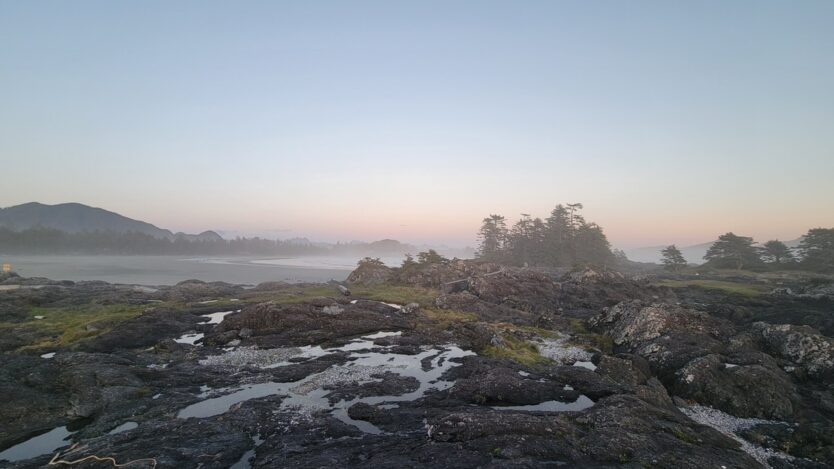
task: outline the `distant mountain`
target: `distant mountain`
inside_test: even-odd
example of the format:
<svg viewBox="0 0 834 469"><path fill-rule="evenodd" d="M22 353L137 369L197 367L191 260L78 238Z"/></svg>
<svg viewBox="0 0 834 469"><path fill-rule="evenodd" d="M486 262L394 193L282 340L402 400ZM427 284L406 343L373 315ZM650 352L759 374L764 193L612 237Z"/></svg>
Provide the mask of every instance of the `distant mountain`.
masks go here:
<svg viewBox="0 0 834 469"><path fill-rule="evenodd" d="M149 235L159 239L195 241L221 241L225 238L215 231L208 231L198 234L174 233L169 230L160 228L149 223L129 218L114 212L77 203L69 203L50 205L32 202L6 208L0 208L0 228L10 229L18 232L38 227L52 229L68 233L108 232L117 234L132 233L140 233ZM283 255L306 253L380 257L394 257L409 253L415 255L419 252L433 248L428 246L416 246L391 239L386 239L370 242L356 241L335 244L312 241L306 238L294 237L280 242L282 246L279 250ZM434 247L446 256L473 257L475 252L471 248L457 249L442 247ZM276 240L278 234L285 233L289 230L270 230L263 233L262 239ZM241 232L221 231L226 239L234 240L241 236ZM254 248L250 245L241 248L239 244L238 249L248 250Z"/></svg>
<svg viewBox="0 0 834 469"><path fill-rule="evenodd" d="M196 235L190 235L183 233L175 234L168 230L159 228L149 223L131 219L110 211L77 203L69 203L50 205L34 202L0 209L0 226L16 231L39 227L54 229L70 233L104 231L116 233L124 233L133 232L146 234L159 238L175 239L179 237L191 240L206 240L221 239L217 233L209 231Z"/></svg>
<svg viewBox="0 0 834 469"><path fill-rule="evenodd" d="M224 238L214 231L209 230L196 235L188 234L179 232L174 235L174 238L181 238L185 239L189 241L222 241Z"/></svg>
<svg viewBox="0 0 834 469"><path fill-rule="evenodd" d="M660 251L668 246L653 246L633 249L625 251L629 260L640 262L650 262L659 263L661 258ZM687 262L694 264L700 264L704 263L704 256L714 241L685 247L678 247L682 253ZM784 242L788 247L794 248L799 245L801 238Z"/></svg>

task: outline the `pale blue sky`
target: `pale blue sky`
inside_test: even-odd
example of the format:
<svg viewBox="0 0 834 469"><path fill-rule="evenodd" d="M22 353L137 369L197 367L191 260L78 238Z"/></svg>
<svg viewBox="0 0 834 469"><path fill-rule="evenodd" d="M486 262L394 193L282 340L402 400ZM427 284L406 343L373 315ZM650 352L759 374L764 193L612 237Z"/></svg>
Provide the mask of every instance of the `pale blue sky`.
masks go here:
<svg viewBox="0 0 834 469"><path fill-rule="evenodd" d="M181 2L0 1L0 207L35 200L47 203L75 201L107 208L175 230L233 229L244 230L289 229L288 235L334 240L382 238L472 244L481 217L496 211L514 219L521 211L544 216L557 202L584 202L587 217L601 224L618 247L706 241L728 230L761 238L794 238L810 227L834 224L834 1L557 2L482 1L402 2Z"/></svg>

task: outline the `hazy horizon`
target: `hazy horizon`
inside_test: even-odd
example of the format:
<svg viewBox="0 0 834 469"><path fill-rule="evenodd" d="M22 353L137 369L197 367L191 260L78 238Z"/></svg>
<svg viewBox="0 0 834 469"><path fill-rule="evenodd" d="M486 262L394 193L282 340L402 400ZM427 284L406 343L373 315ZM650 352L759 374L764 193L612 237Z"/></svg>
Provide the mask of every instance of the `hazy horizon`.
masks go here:
<svg viewBox="0 0 834 469"><path fill-rule="evenodd" d="M277 231L280 238L305 237L318 241L394 239L411 243L474 247L481 218L496 212L514 221L522 212L545 218L556 203L583 202L585 218L602 226L613 246L625 249L668 244L689 245L707 242L728 231L762 240L793 240L815 226L834 227L834 28L834 2L739 1L666 4L657 2L542 2L298 3L146 2L134 4L102 2L0 2L0 152L3 170L0 204L80 202L176 231L232 230L244 232Z"/></svg>

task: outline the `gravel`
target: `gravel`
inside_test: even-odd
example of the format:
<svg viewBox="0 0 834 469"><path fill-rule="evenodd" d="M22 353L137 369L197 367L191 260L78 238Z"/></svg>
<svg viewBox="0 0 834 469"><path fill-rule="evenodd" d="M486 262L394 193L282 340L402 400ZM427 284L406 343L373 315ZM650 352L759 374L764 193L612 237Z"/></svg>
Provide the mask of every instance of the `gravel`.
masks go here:
<svg viewBox="0 0 834 469"><path fill-rule="evenodd" d="M266 349L258 349L254 347L243 347L229 351L223 354L206 357L205 359L199 360L199 364L205 366L221 366L239 368L250 366L262 367L267 367L286 362L291 358L298 356L302 354L302 350L298 347Z"/></svg>
<svg viewBox="0 0 834 469"><path fill-rule="evenodd" d="M690 418L698 423L711 427L741 443L741 449L767 468L771 467L767 460L773 457L785 459L790 461L796 459L787 454L753 444L737 435L736 432L750 428L760 424L778 424L782 422L753 418L739 418L706 406L695 405L688 407L680 407L680 410Z"/></svg>
<svg viewBox="0 0 834 469"><path fill-rule="evenodd" d="M544 357L563 365L572 365L577 362L591 362L592 354L581 348L567 344L568 336L562 336L556 339L545 339L536 343L540 354Z"/></svg>

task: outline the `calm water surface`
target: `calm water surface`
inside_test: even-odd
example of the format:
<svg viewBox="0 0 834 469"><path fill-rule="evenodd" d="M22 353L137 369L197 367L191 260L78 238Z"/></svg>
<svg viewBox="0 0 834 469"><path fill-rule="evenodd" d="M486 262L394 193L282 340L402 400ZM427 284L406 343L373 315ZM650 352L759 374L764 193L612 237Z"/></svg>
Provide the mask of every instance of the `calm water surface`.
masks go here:
<svg viewBox="0 0 834 469"><path fill-rule="evenodd" d="M205 281L223 281L236 284L256 284L267 281L308 282L325 282L329 280L345 280L359 258L309 257L290 258L236 257L200 258L177 256L8 256L0 253L0 262L10 262L14 271L25 277L45 277L57 280L101 280L113 283L149 285L170 285L188 279L197 279ZM388 263L400 264L397 259L384 259Z"/></svg>

